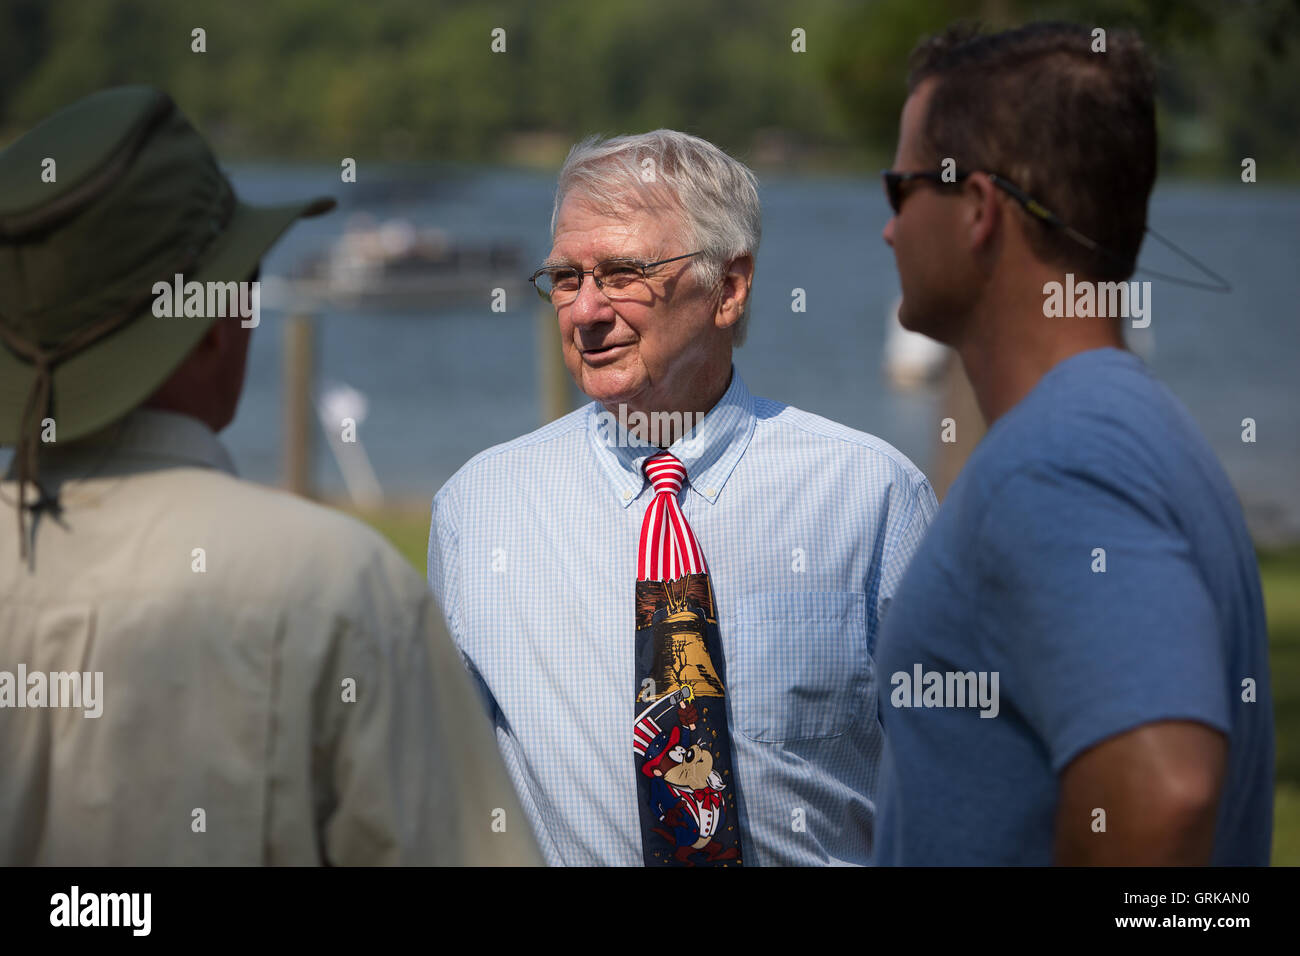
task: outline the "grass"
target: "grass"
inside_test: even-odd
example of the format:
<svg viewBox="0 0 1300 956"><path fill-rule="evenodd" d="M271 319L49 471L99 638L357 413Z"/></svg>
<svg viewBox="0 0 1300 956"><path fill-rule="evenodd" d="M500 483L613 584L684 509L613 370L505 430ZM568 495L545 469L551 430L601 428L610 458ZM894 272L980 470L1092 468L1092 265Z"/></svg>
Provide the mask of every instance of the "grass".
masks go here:
<svg viewBox="0 0 1300 956"><path fill-rule="evenodd" d="M1300 865L1300 546L1290 549L1259 553L1259 562L1269 627L1271 684L1274 702L1276 761L1276 779L1273 854L1274 865ZM422 574L425 570L428 527L428 510L396 509L357 515L384 535Z"/></svg>
<svg viewBox="0 0 1300 956"><path fill-rule="evenodd" d="M1275 865L1300 865L1300 547L1282 551L1261 552L1259 559L1270 637L1270 674L1273 697L1276 740L1276 778L1273 859Z"/></svg>
<svg viewBox="0 0 1300 956"><path fill-rule="evenodd" d="M377 530L423 575L426 571L428 538L430 525L430 513L428 509L389 509L371 512L357 512L344 508Z"/></svg>

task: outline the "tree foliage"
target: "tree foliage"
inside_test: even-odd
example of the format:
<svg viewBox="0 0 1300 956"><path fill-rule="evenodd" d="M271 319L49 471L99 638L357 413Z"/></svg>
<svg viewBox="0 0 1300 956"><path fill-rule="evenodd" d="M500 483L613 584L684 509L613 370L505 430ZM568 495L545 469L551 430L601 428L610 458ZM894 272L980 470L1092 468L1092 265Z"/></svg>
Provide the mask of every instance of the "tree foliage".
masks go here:
<svg viewBox="0 0 1300 956"><path fill-rule="evenodd" d="M618 133L667 126L699 133L744 156L782 143L795 158L856 156L862 148L885 156L892 151L908 53L921 36L961 17L981 18L998 27L1045 17L1138 28L1161 57L1163 129L1168 161L1209 168L1243 155L1266 156L1300 169L1298 106L1300 4L1295 0L1188 0L1174 5L1111 0L1090 3L1018 0L801 0L800 4L761 0L740 7L730 0L508 2L504 0L273 0L256 6L213 0L6 0L0 7L0 127L13 134L81 95L117 83L146 82L165 87L226 154L331 159L341 155L393 159L497 160L519 158L522 144L540 144L546 156L590 132ZM205 29L207 53L191 52L191 30ZM807 53L791 51L793 29L806 31ZM493 29L505 29L506 53L491 51Z"/></svg>

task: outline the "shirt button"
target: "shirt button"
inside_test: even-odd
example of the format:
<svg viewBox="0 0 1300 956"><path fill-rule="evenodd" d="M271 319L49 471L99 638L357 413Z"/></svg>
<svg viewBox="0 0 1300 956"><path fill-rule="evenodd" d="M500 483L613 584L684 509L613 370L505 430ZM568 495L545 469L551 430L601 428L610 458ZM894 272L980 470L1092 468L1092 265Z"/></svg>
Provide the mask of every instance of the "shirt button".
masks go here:
<svg viewBox="0 0 1300 956"><path fill-rule="evenodd" d="M633 496L632 491L628 490L623 490L622 496L624 500L630 500Z"/></svg>
<svg viewBox="0 0 1300 956"><path fill-rule="evenodd" d="M706 496L711 498L717 494L717 490L712 487L706 488Z"/></svg>

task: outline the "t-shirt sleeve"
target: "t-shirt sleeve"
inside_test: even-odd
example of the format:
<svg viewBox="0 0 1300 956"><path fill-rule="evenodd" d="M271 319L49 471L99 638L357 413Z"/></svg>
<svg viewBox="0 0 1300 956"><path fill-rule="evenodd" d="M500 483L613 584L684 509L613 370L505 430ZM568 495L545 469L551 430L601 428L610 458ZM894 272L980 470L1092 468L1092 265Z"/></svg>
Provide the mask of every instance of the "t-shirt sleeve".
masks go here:
<svg viewBox="0 0 1300 956"><path fill-rule="evenodd" d="M1227 732L1230 722L1224 655L1215 608L1186 540L1167 515L1112 477L1039 465L1015 475L992 493L976 538L981 636L1002 668L999 696L1011 700L1047 747L1053 769L1058 772L1082 751L1107 738L1157 720L1180 719L1197 721Z"/></svg>

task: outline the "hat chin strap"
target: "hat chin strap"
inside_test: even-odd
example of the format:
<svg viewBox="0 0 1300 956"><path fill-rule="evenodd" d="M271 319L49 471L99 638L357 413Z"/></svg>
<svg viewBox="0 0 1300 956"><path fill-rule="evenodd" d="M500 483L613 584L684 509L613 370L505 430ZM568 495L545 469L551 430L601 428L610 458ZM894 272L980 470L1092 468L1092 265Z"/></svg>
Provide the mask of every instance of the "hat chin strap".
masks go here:
<svg viewBox="0 0 1300 956"><path fill-rule="evenodd" d="M38 480L38 453L41 422L50 409L53 385L53 371L55 366L126 323L138 312L139 305L133 302L129 308L81 330L53 350L46 351L18 335L4 324L0 324L0 337L10 349L33 365L36 373L23 408L15 457L18 488L17 504L20 556L25 561L28 556L28 537L26 527L26 510L39 508L24 504L27 483L34 484L44 499L44 494Z"/></svg>
<svg viewBox="0 0 1300 956"><path fill-rule="evenodd" d="M21 336L5 323L0 322L0 338L16 355L32 364L36 374L24 405L16 451L17 508L20 558L26 562L29 555L26 515L29 506L34 512L48 502L38 480L39 426L50 410L53 390L53 371L57 365L129 323L152 298L152 286L149 292L130 301L119 311L80 329L53 349L47 350ZM190 247L164 274L183 273L194 264L213 237L223 231L233 213L234 197L228 186L221 191L220 228L209 235L207 242ZM36 505L28 506L24 502L26 486L29 482L36 487L41 497Z"/></svg>

